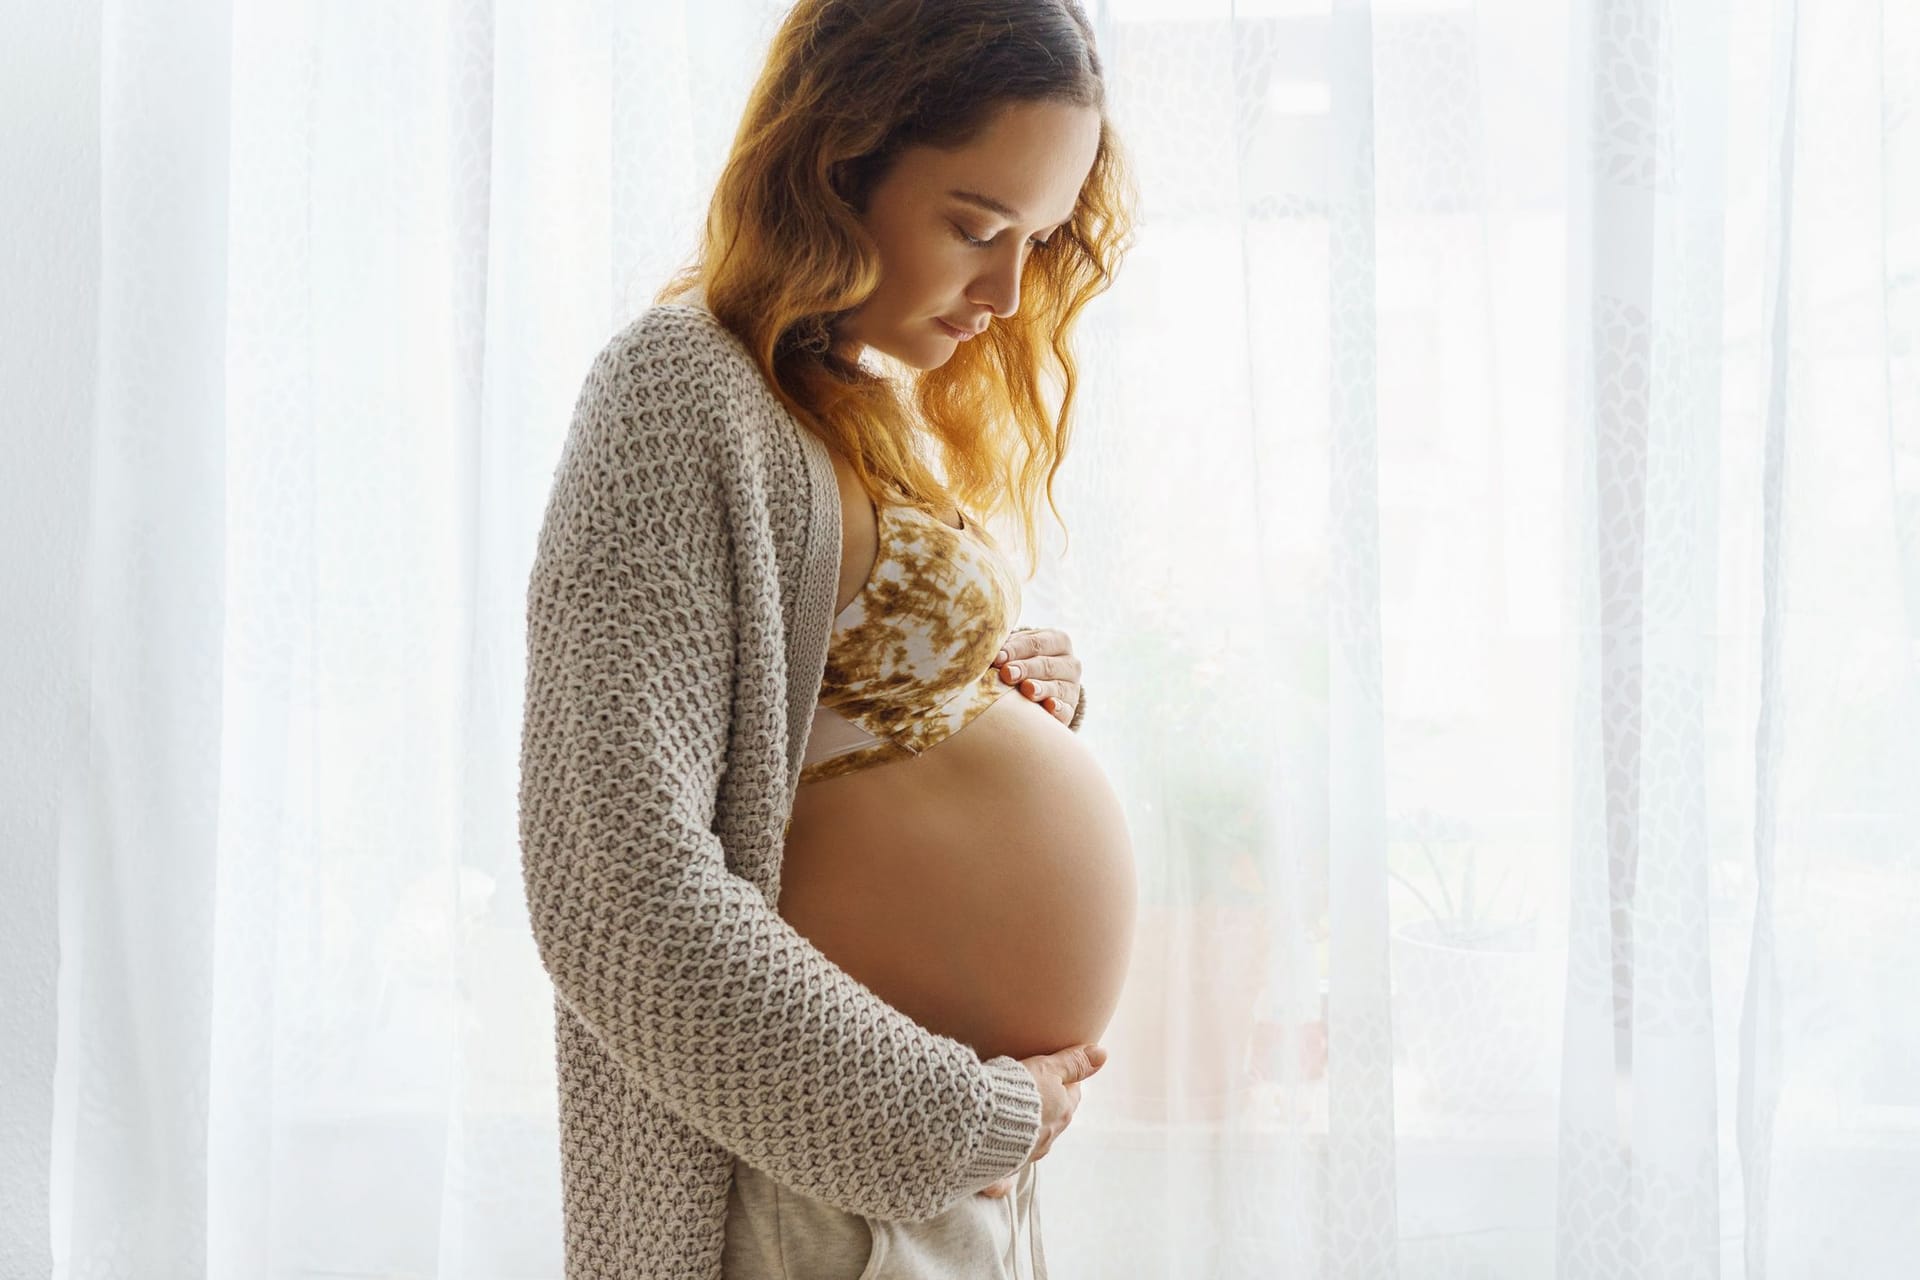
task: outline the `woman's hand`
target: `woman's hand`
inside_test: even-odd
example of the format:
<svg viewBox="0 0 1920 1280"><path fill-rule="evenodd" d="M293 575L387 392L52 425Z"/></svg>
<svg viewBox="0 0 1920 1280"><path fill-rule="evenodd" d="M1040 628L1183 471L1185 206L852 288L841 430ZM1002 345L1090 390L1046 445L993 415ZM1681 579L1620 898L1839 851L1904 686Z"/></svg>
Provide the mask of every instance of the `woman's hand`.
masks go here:
<svg viewBox="0 0 1920 1280"><path fill-rule="evenodd" d="M1016 1172L981 1190L976 1194L989 1198L1002 1198L1010 1194L1016 1186L1018 1176Z"/></svg>
<svg viewBox="0 0 1920 1280"><path fill-rule="evenodd" d="M1019 629L1009 636L992 665L1000 668L1002 682L1017 685L1021 692L1051 712L1064 724L1070 724L1080 695L1081 661L1071 652L1071 640L1065 632L1056 628Z"/></svg>
<svg viewBox="0 0 1920 1280"><path fill-rule="evenodd" d="M1071 1122L1080 1101L1080 1083L1098 1071L1108 1059L1107 1049L1097 1044L1082 1044L1055 1053L1022 1059L1021 1063L1035 1079L1042 1100L1042 1123L1034 1148L1021 1168L1045 1156L1053 1143ZM1014 1189L1020 1170L1010 1174L976 1193L991 1198L1004 1197Z"/></svg>

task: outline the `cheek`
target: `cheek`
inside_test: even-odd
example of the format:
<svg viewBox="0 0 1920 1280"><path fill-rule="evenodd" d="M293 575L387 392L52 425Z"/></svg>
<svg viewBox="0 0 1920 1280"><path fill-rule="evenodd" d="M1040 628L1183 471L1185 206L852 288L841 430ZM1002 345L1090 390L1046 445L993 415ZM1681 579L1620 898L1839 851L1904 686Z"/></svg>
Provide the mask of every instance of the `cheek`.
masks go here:
<svg viewBox="0 0 1920 1280"><path fill-rule="evenodd" d="M951 265L937 246L930 247L923 241L900 249L891 257L883 260L883 278L876 297L882 301L881 311L904 324L927 324L933 316L947 314L954 307L958 287Z"/></svg>
<svg viewBox="0 0 1920 1280"><path fill-rule="evenodd" d="M916 225L912 227L896 227L885 241L881 241L882 255L889 272L905 286L920 290L934 286L957 266L959 244L943 235L940 227Z"/></svg>

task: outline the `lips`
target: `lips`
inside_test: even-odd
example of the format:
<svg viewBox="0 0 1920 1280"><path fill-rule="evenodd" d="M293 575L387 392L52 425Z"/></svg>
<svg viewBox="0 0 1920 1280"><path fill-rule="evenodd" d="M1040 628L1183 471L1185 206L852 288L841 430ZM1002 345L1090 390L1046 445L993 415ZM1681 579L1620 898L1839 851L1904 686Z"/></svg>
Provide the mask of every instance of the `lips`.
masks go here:
<svg viewBox="0 0 1920 1280"><path fill-rule="evenodd" d="M983 329L970 329L954 325L936 317L936 322L943 326L950 334L960 340L967 340L985 330Z"/></svg>

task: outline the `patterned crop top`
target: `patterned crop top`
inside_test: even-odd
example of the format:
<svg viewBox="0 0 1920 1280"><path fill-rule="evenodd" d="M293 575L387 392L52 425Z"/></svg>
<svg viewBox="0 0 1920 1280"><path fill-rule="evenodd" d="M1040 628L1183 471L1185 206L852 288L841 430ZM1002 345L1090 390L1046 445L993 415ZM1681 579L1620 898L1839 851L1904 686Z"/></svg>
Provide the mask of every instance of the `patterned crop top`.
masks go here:
<svg viewBox="0 0 1920 1280"><path fill-rule="evenodd" d="M1021 593L1018 581L991 537L961 514L961 529L911 506L877 505L878 555L866 584L833 621L822 685L802 765L800 783L846 774L889 761L916 756L963 728L1002 695L1018 692L992 664L1019 613Z"/></svg>

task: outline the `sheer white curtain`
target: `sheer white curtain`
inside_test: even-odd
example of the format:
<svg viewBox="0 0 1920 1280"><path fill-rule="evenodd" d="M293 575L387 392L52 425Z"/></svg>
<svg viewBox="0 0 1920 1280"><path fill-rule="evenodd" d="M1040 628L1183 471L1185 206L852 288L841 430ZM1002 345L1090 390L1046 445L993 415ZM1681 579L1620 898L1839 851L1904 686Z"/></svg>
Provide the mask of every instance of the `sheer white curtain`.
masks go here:
<svg viewBox="0 0 1920 1280"><path fill-rule="evenodd" d="M1067 629L1099 699L1085 731L1128 804L1144 889L1133 978L1073 1127L1047 1158L1044 1239L1056 1277L1904 1276L1920 1247L1920 769L1920 17L1904 0L1117 1L1091 4L1143 196L1141 237L1116 288L1087 313L1076 445L1059 489L1066 518L1022 621ZM56 836L29 851L57 893L58 991L8 1062L48 1062L49 1142L8 1146L3 1238L61 1275L558 1277L561 1255L549 996L520 901L515 807L525 577L550 476L587 361L685 251L780 3L221 3L106 5L99 20L99 306L90 463L59 503L84 532L84 587L50 744L68 743Z"/></svg>

